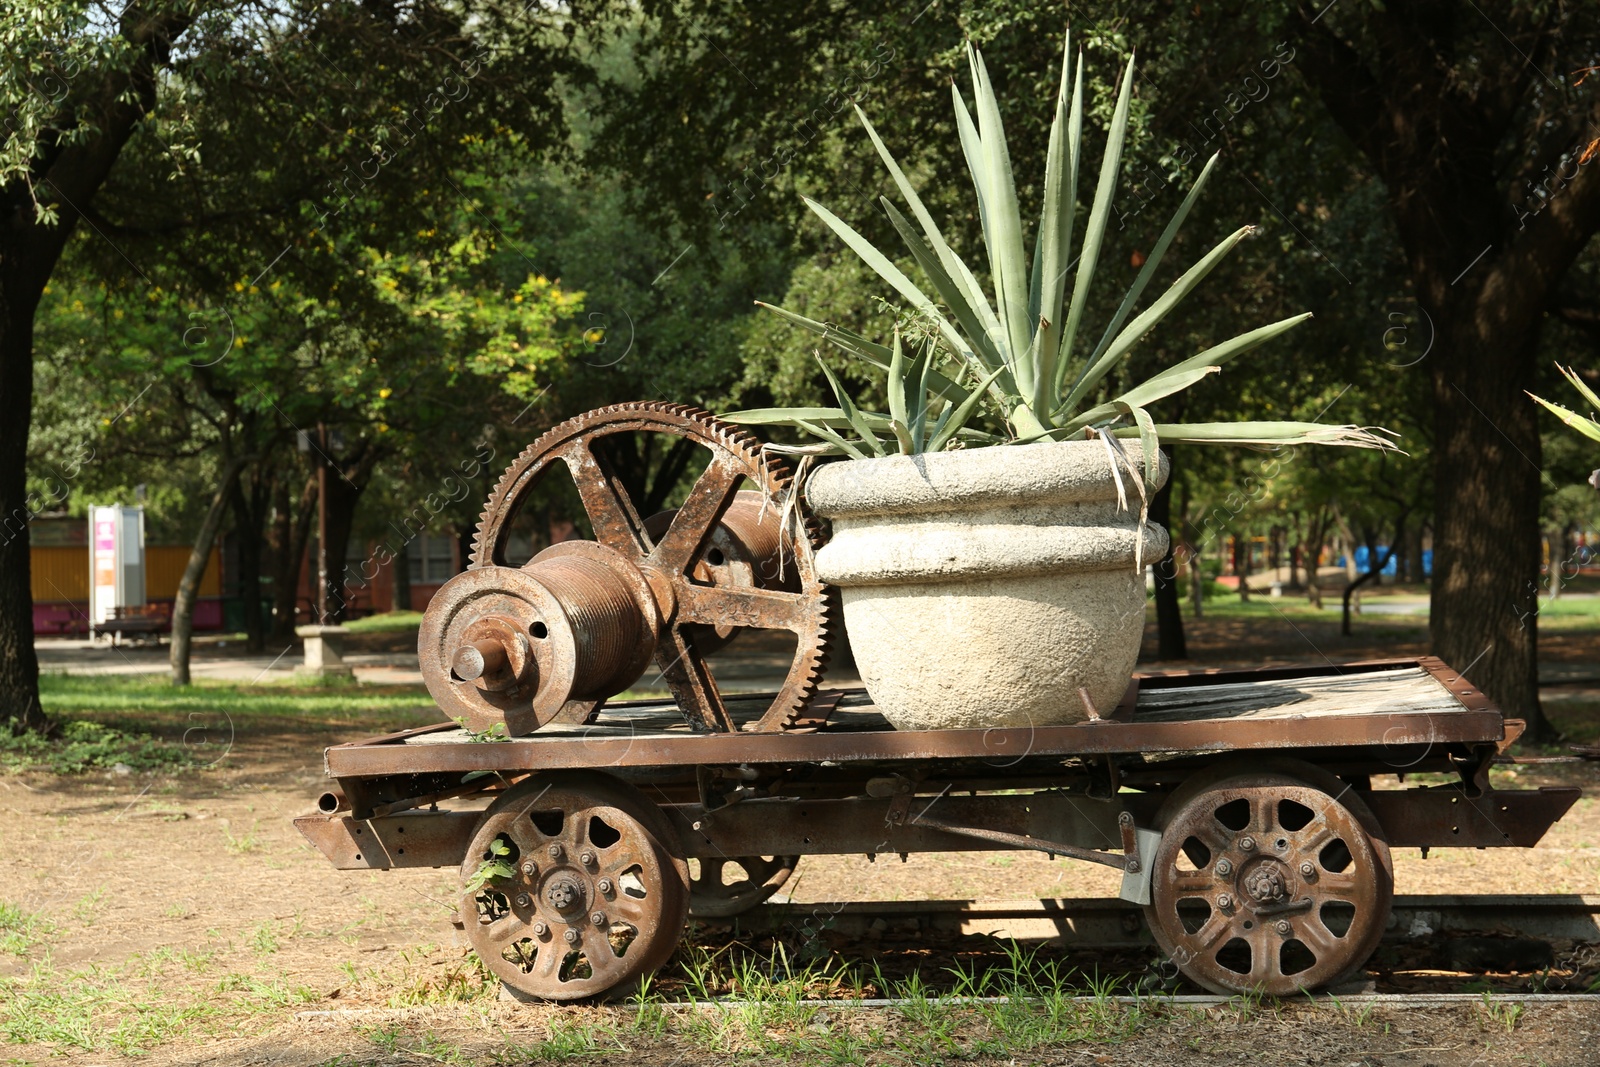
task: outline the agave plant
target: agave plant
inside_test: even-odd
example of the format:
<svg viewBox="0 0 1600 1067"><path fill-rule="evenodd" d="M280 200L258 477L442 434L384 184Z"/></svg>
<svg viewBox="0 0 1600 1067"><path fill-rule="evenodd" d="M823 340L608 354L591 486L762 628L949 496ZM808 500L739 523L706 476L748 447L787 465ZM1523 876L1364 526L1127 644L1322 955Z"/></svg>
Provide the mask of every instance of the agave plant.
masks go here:
<svg viewBox="0 0 1600 1067"><path fill-rule="evenodd" d="M937 300L843 220L809 197L806 205L928 323L937 350L906 361L897 335L892 347L770 304L761 305L889 374L890 413L864 412L847 397L831 369L823 365L840 407L758 409L731 413L733 422L793 425L824 441L823 450L861 457L882 452L885 442L901 453L948 448L962 431L982 394L992 397L1010 432L995 443L1087 436L1139 437L1150 470L1159 440L1268 446L1283 443L1313 443L1393 448L1393 443L1362 428L1293 421L1157 424L1147 408L1218 371L1225 362L1284 333L1311 316L1300 314L1230 338L1108 397L1107 376L1253 228L1241 227L1218 244L1137 315L1133 313L1216 165L1217 155L1210 158L1147 257L1122 301L1091 346L1084 319L1110 218L1128 123L1133 59L1123 72L1092 204L1080 238L1074 246L1080 160L1083 156L1083 58L1072 71L1070 45L1065 50L1047 154L1041 213L1030 254L1025 243L1015 183L997 98L978 49L968 45L977 112L975 122L958 87L952 85L959 139L976 190L993 303L968 265L951 249L921 198L861 108L856 112L916 221L916 227L888 197L880 200ZM929 417L946 420L935 433L917 431ZM953 375L937 368L941 359L955 367Z"/></svg>
<svg viewBox="0 0 1600 1067"><path fill-rule="evenodd" d="M1561 405L1529 393L1530 397L1555 415L1565 424L1595 441L1600 441L1600 422L1592 417L1585 417ZM1564 368L1557 365L1557 368L1587 402L1595 409L1600 409L1600 397L1570 368Z"/></svg>
<svg viewBox="0 0 1600 1067"><path fill-rule="evenodd" d="M1600 423L1593 416L1585 417L1561 405L1529 393L1531 398L1558 417L1564 424L1593 440L1600 441ZM1562 368L1558 363L1557 368L1591 407L1591 411L1600 410L1600 397L1570 367ZM1591 474L1589 481L1596 489L1600 489L1600 469Z"/></svg>

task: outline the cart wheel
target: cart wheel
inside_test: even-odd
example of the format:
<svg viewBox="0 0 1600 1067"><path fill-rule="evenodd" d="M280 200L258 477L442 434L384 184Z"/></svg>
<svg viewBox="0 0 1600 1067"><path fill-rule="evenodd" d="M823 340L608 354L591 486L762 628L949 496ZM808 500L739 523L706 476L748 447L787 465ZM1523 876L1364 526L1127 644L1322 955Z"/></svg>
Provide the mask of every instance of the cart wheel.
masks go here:
<svg viewBox="0 0 1600 1067"><path fill-rule="evenodd" d="M688 871L665 815L630 785L596 772L538 774L512 787L489 807L476 828L460 873L464 883L460 909L469 942L491 971L516 993L547 1000L572 1000L593 996L633 981L664 964L680 941L688 906Z"/></svg>
<svg viewBox="0 0 1600 1067"><path fill-rule="evenodd" d="M1152 903L1145 908L1147 921L1159 945L1191 980L1219 995L1256 991L1279 997L1336 983L1364 964L1382 937L1392 903L1393 877L1388 847L1369 808L1331 774L1297 761L1279 761L1257 772L1205 778L1174 793L1156 820L1163 834L1152 869Z"/></svg>
<svg viewBox="0 0 1600 1067"><path fill-rule="evenodd" d="M799 856L755 857L697 859L690 866L690 916L703 919L729 918L744 913L770 898L789 880L799 860ZM741 869L744 876L728 880L730 874L736 874Z"/></svg>

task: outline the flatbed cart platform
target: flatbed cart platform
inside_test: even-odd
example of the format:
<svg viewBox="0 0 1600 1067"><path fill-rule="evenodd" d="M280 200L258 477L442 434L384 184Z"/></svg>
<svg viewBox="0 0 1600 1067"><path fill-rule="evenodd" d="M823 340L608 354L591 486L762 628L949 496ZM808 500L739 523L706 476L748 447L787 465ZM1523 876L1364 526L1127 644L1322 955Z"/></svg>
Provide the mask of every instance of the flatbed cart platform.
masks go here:
<svg viewBox="0 0 1600 1067"><path fill-rule="evenodd" d="M549 724L530 736L498 741L450 722L330 747L325 766L335 785L297 826L340 870L459 866L462 927L486 964L515 993L546 999L578 999L623 986L665 962L681 938L686 914L723 918L753 907L779 889L801 855L1031 849L1120 868L1125 898L1143 906L1153 936L1188 978L1217 993L1255 990L1279 996L1336 982L1364 964L1383 934L1393 893L1393 847L1532 847L1581 795L1577 788L1492 789L1487 770L1524 729L1445 664L1431 657L1352 664L1136 676L1120 704L1078 725L897 732L876 712L864 690L823 690L795 728L782 732L694 732L671 699L612 703L592 725ZM1443 784L1374 790L1373 776L1448 774ZM734 723L759 715L768 698L727 696Z"/></svg>

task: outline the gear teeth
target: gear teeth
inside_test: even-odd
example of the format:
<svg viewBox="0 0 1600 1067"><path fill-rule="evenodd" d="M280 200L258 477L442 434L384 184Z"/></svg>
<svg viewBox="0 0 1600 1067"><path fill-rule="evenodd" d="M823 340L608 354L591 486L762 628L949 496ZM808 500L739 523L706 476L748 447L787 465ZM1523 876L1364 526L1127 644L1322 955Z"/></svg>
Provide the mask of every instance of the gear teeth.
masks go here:
<svg viewBox="0 0 1600 1067"><path fill-rule="evenodd" d="M751 478L773 502L792 487L796 473L784 458L766 453L762 441L749 431L726 423L702 408L665 401L640 401L606 406L557 424L535 439L510 463L490 493L476 528L471 555L471 567L489 567L511 517L557 447L598 426L637 419L645 428L682 436L695 436L738 457L757 475ZM769 709L747 728L757 732L779 732L792 726L814 697L830 657L834 621L839 605L836 591L816 579L811 554L824 543L825 527L797 500L796 509L806 536L807 552L794 551L804 590L815 598L812 624L801 637L787 680Z"/></svg>

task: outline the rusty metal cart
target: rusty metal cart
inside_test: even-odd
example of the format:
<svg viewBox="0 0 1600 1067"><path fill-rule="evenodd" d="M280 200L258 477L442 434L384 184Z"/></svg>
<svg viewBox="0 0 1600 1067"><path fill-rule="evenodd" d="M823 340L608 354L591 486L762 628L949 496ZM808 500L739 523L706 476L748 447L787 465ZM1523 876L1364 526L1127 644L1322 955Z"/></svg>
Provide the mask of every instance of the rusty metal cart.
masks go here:
<svg viewBox="0 0 1600 1067"><path fill-rule="evenodd" d="M1383 933L1392 890L1391 848L1533 846L1579 797L1577 788L1497 791L1486 782L1491 761L1521 730L1436 659L1319 668L1144 677L1114 714L1081 725L980 731L895 732L873 713L863 690L844 691L824 726L805 734L692 734L670 702L629 703L597 724L548 728L531 737L487 745L452 723L329 748L326 767L339 786L296 825L340 869L459 867L466 886L501 841L512 876L497 887L472 886L462 899L467 936L491 969L512 988L539 998L571 999L600 993L662 964L679 941L691 900L722 916L765 900L798 855L1028 849L1120 867L1125 897L1145 905L1151 932L1189 978L1214 991L1315 989L1364 964ZM1372 775L1449 772L1449 785L1373 790ZM473 792L492 798L490 805L440 811L439 801ZM729 886L719 876L731 860L747 875ZM699 860L700 882L688 880L688 858Z"/></svg>
<svg viewBox="0 0 1600 1067"><path fill-rule="evenodd" d="M473 566L439 592L420 630L419 655L431 692L455 721L329 748L325 758L335 785L297 826L340 870L459 867L461 924L472 947L513 992L558 1001L594 996L632 982L668 960L690 915L732 916L769 898L803 855L1030 849L1121 869L1123 897L1142 905L1154 939L1188 977L1211 991L1286 994L1330 985L1362 966L1383 935L1392 897L1392 848L1532 847L1578 798L1578 789L1494 790L1487 772L1523 729L1438 659L1134 677L1120 705L1074 725L910 732L891 729L862 689L818 689L835 607L810 565L820 533L786 495L790 476L755 441L690 408L643 403L601 410L554 428L512 464L486 509ZM606 437L664 433L710 451L710 462L678 509L642 519L609 458ZM556 546L521 564L508 557L512 516L549 470L570 471L596 539ZM796 650L777 693L724 694L706 657L745 630L767 628L792 634ZM615 703L654 657L672 698ZM1373 788L1374 776L1445 775L1441 784Z"/></svg>

